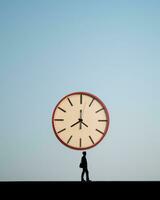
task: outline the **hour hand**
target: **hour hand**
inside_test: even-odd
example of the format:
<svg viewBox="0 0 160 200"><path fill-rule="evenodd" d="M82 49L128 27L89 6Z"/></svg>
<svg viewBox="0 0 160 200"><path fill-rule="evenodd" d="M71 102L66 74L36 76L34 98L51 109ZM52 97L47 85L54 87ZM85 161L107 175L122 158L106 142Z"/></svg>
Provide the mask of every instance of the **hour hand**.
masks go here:
<svg viewBox="0 0 160 200"><path fill-rule="evenodd" d="M79 121L78 121L72 125L70 126L72 127L78 124L79 123L81 122Z"/></svg>

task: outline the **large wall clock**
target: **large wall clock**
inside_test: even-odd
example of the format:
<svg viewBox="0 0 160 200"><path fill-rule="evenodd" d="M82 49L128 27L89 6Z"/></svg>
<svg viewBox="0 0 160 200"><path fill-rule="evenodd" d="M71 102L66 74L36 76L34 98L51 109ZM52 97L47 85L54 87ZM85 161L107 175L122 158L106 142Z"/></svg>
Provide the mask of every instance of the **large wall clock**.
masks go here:
<svg viewBox="0 0 160 200"><path fill-rule="evenodd" d="M68 95L62 98L58 103L55 108L53 112L52 119L52 124L54 132L59 141L63 144L70 148L78 150L82 150L91 148L97 145L104 137L107 133L109 126L110 119L109 118L109 114L107 109L104 103L96 96L92 94L85 92L76 92Z"/></svg>

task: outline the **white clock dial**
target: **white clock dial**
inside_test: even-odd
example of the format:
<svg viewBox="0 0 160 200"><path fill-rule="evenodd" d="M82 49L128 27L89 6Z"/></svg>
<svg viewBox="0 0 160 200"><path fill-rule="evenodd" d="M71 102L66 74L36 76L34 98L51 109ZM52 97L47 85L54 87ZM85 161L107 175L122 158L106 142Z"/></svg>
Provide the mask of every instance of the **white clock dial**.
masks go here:
<svg viewBox="0 0 160 200"><path fill-rule="evenodd" d="M56 135L59 140L65 145L71 148L80 150L83 149L87 149L93 147L99 143L104 137L107 132L109 125L109 115L106 107L99 98L91 94L83 92L76 92L78 93L73 93L63 98L57 105L53 113L52 120L53 128Z"/></svg>

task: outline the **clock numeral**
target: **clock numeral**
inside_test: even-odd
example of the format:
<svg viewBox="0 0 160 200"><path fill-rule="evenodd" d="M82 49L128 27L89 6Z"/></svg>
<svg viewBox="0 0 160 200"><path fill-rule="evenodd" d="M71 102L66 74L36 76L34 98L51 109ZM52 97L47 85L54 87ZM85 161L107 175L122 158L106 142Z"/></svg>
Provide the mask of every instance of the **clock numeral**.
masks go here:
<svg viewBox="0 0 160 200"><path fill-rule="evenodd" d="M67 142L68 145L70 141L73 136L71 135Z"/></svg>
<svg viewBox="0 0 160 200"><path fill-rule="evenodd" d="M57 132L58 133L60 133L66 130L66 128L63 129Z"/></svg>
<svg viewBox="0 0 160 200"><path fill-rule="evenodd" d="M102 108L98 110L94 113L97 113L105 109L103 108Z"/></svg>
<svg viewBox="0 0 160 200"><path fill-rule="evenodd" d="M82 145L82 139L80 137L79 144L80 149Z"/></svg>
<svg viewBox="0 0 160 200"><path fill-rule="evenodd" d="M70 99L68 98L67 98L69 103L70 103L71 106L73 106L73 105Z"/></svg>
<svg viewBox="0 0 160 200"><path fill-rule="evenodd" d="M64 119L54 119L54 121L64 121Z"/></svg>
<svg viewBox="0 0 160 200"><path fill-rule="evenodd" d="M95 99L93 98L90 104L89 105L90 108L92 104Z"/></svg>
<svg viewBox="0 0 160 200"><path fill-rule="evenodd" d="M89 136L90 139L93 144L94 144L94 142L91 136Z"/></svg>
<svg viewBox="0 0 160 200"><path fill-rule="evenodd" d="M82 104L82 94L80 94L80 104Z"/></svg>
<svg viewBox="0 0 160 200"><path fill-rule="evenodd" d="M107 122L109 120L98 120L98 122Z"/></svg>
<svg viewBox="0 0 160 200"><path fill-rule="evenodd" d="M60 107L58 107L58 109L64 112L67 112L65 110Z"/></svg>
<svg viewBox="0 0 160 200"><path fill-rule="evenodd" d="M105 134L103 132L97 129L96 130L96 131L102 134Z"/></svg>

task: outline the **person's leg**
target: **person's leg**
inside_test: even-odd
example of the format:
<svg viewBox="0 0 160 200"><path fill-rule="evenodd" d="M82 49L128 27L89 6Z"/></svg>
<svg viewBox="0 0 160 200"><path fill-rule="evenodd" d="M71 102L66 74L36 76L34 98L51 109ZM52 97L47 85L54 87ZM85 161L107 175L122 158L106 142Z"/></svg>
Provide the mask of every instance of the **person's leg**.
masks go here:
<svg viewBox="0 0 160 200"><path fill-rule="evenodd" d="M81 176L81 181L84 181L84 176L85 170L83 169Z"/></svg>
<svg viewBox="0 0 160 200"><path fill-rule="evenodd" d="M89 181L89 172L87 168L86 171L86 180Z"/></svg>

